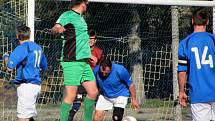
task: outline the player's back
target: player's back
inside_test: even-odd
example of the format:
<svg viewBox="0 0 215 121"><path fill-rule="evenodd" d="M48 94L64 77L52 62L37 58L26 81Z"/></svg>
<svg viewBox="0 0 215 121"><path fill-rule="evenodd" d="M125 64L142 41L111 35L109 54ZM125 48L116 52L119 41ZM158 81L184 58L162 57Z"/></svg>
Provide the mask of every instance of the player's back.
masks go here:
<svg viewBox="0 0 215 121"><path fill-rule="evenodd" d="M40 84L41 82L40 72L40 68L44 68L45 69L47 68L47 64L46 59L44 55L41 47L37 44L33 42L24 42L24 43L20 45L12 52L10 61L15 65L9 64L9 68L13 68L13 66L17 68L17 72L16 81L15 83L27 83ZM19 58L16 58L17 57Z"/></svg>
<svg viewBox="0 0 215 121"><path fill-rule="evenodd" d="M94 70L94 73L96 78L97 84L100 89L100 92L103 96L111 98L115 98L119 96L123 96L127 97L129 96L129 92L128 87L131 83L130 76L126 69L121 65L112 63L112 69L110 73L107 77L103 77L99 72L99 66L96 66Z"/></svg>
<svg viewBox="0 0 215 121"><path fill-rule="evenodd" d="M190 91L191 103L200 102L202 102L215 101L215 77L215 70L214 66L215 62L215 36L209 33L205 32L195 32L189 36L185 39L184 39L182 43L183 43L188 63L188 68L189 76L188 78L190 87Z"/></svg>
<svg viewBox="0 0 215 121"><path fill-rule="evenodd" d="M45 65L43 64L47 62L44 62L44 56L42 48L37 44L33 42L25 42L27 43L23 43L26 44L28 47L28 53L26 65L25 65L23 73L24 73L26 79L30 81L30 79L33 83L33 79L35 83L39 83L40 81L40 71L41 65Z"/></svg>

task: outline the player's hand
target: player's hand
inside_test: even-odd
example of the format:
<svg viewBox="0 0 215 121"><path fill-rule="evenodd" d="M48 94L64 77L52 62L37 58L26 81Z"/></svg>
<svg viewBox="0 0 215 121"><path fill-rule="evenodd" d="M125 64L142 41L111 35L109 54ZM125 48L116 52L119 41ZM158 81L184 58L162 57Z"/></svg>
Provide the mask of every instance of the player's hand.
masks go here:
<svg viewBox="0 0 215 121"><path fill-rule="evenodd" d="M182 107L186 107L187 105L187 96L185 92L179 92L179 102Z"/></svg>
<svg viewBox="0 0 215 121"><path fill-rule="evenodd" d="M138 99L131 99L132 107L132 108L136 109L140 109L140 106L138 101L136 100Z"/></svg>
<svg viewBox="0 0 215 121"><path fill-rule="evenodd" d="M2 57L4 66L6 67L7 63L8 63L9 55L7 52L5 53L4 53Z"/></svg>
<svg viewBox="0 0 215 121"><path fill-rule="evenodd" d="M56 34L63 33L65 30L65 28L59 24L55 24L53 28L51 29L52 33Z"/></svg>
<svg viewBox="0 0 215 121"><path fill-rule="evenodd" d="M98 61L97 57L92 55L91 54L91 58L89 60L91 63L96 64Z"/></svg>

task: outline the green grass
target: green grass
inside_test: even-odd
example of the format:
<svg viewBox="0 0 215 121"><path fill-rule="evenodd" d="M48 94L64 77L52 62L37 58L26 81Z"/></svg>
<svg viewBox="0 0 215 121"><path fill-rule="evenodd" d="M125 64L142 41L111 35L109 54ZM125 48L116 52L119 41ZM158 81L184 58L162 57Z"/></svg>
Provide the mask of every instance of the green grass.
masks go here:
<svg viewBox="0 0 215 121"><path fill-rule="evenodd" d="M174 103L174 102L170 100L158 99L146 99L142 106L144 108L153 108L166 107L166 108L169 107L173 107Z"/></svg>

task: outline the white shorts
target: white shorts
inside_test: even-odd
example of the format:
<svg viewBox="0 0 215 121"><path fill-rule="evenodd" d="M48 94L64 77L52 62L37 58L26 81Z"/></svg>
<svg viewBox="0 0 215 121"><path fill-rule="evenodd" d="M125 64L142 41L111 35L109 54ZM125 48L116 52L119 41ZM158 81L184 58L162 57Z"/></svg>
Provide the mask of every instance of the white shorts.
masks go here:
<svg viewBox="0 0 215 121"><path fill-rule="evenodd" d="M40 85L32 84L28 83L28 84L26 83L22 83L24 84L20 84L17 88L18 103L17 106L17 117L20 118L30 118L36 115L37 114L36 107L36 100L39 93L40 93L41 87Z"/></svg>
<svg viewBox="0 0 215 121"><path fill-rule="evenodd" d="M96 110L110 110L114 107L116 107L125 108L127 104L128 98L129 97L120 96L116 98L109 98L102 96L104 95L99 95L98 100L96 104Z"/></svg>
<svg viewBox="0 0 215 121"><path fill-rule="evenodd" d="M210 102L208 103L199 103L191 104L192 120L193 121L215 121L215 102Z"/></svg>

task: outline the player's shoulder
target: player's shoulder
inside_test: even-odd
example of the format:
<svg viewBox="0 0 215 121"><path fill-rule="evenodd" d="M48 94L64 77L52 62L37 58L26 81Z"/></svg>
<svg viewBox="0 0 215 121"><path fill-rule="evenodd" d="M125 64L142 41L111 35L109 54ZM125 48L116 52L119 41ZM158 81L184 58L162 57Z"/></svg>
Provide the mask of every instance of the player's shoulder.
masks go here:
<svg viewBox="0 0 215 121"><path fill-rule="evenodd" d="M94 69L92 70L95 72L99 71L99 65L96 65Z"/></svg>
<svg viewBox="0 0 215 121"><path fill-rule="evenodd" d="M104 51L100 48L96 46L92 49L95 51L101 52Z"/></svg>
<svg viewBox="0 0 215 121"><path fill-rule="evenodd" d="M29 50L33 50L37 49L38 50L42 50L42 47L38 44L34 42L29 41L24 43L23 42L23 46L29 47L28 48Z"/></svg>
<svg viewBox="0 0 215 121"><path fill-rule="evenodd" d="M17 50L21 51L27 49L27 45L26 42L24 43L19 45L14 49Z"/></svg>
<svg viewBox="0 0 215 121"><path fill-rule="evenodd" d="M72 10L69 10L64 12L60 15L63 17L67 17L72 16L77 14Z"/></svg>
<svg viewBox="0 0 215 121"><path fill-rule="evenodd" d="M215 35L210 33L207 34L214 39L215 39Z"/></svg>
<svg viewBox="0 0 215 121"><path fill-rule="evenodd" d="M123 65L119 64L117 64L113 62L112 67L114 70L118 71L122 71L126 69Z"/></svg>
<svg viewBox="0 0 215 121"><path fill-rule="evenodd" d="M195 33L193 33L189 35L180 41L180 44L186 43L188 41L192 38L193 38L194 34Z"/></svg>

